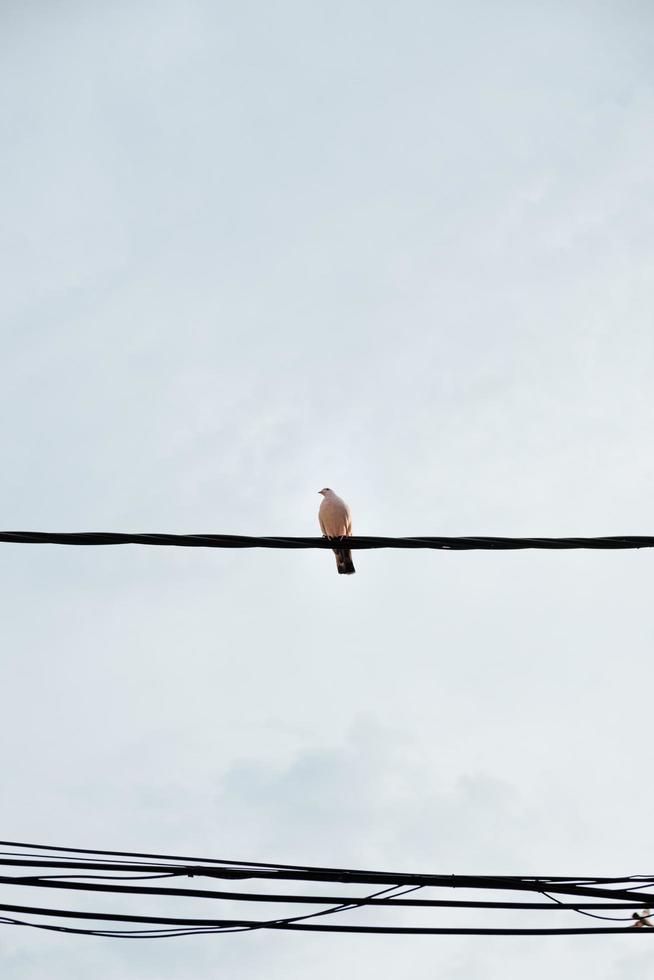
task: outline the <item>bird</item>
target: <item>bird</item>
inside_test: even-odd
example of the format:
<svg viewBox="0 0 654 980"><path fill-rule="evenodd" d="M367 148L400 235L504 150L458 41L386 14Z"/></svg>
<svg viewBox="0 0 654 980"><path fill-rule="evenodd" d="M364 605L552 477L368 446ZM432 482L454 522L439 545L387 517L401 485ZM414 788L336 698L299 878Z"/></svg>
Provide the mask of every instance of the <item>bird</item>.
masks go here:
<svg viewBox="0 0 654 980"><path fill-rule="evenodd" d="M323 488L318 492L323 498L319 510L319 522L323 535L329 539L340 538L352 535L352 522L351 513L347 504L331 488ZM355 574L355 568L353 564L350 549L334 548L338 574Z"/></svg>
<svg viewBox="0 0 654 980"><path fill-rule="evenodd" d="M637 912L633 912L632 918L635 920L633 928L642 928L646 927L650 928L654 928L652 924L649 920L651 916L650 909L645 909L642 915Z"/></svg>

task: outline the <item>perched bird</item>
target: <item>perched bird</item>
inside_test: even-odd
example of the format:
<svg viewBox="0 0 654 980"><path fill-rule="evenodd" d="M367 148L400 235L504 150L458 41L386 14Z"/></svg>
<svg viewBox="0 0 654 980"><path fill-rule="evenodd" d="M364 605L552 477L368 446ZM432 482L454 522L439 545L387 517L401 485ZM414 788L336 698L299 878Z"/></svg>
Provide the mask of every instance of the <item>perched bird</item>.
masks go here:
<svg viewBox="0 0 654 980"><path fill-rule="evenodd" d="M652 924L649 920L651 916L650 909L645 909L643 915L641 915L637 912L633 913L632 918L637 921L634 923L633 928L642 928L646 927L650 928L654 928Z"/></svg>
<svg viewBox="0 0 654 980"><path fill-rule="evenodd" d="M352 522L350 510L346 503L332 490L328 488L324 488L319 492L323 498L319 510L319 520L321 529L324 536L331 539L352 535ZM353 564L350 550L342 548L333 548L339 574L355 574L355 568Z"/></svg>

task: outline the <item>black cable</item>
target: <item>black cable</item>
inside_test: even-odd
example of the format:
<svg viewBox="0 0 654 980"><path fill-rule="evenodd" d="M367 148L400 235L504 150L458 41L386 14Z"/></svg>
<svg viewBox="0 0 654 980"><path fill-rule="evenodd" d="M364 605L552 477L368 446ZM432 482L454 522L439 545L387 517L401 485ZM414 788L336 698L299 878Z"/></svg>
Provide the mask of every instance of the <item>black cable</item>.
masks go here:
<svg viewBox="0 0 654 980"><path fill-rule="evenodd" d="M250 920L218 920L212 925L207 920L207 925L193 928L191 919L176 921L188 923L188 928L174 931L178 935L217 932L265 929L312 931L316 932L397 935L473 935L477 936L558 935L570 935L644 933L649 934L650 930L627 927L520 928L418 927L403 927L340 925L327 925L312 923L287 921L262 923ZM68 910L42 909L18 906L0 906L1 910L48 916L60 916L66 918L79 918L138 923L175 921L155 917L131 916L103 913L72 912ZM38 928L46 928L60 931L112 936L112 932L101 930L83 930L17 920L2 916L0 922ZM143 936L154 933L173 932L173 930L156 929L152 930L133 930L132 935L139 932Z"/></svg>
<svg viewBox="0 0 654 980"><path fill-rule="evenodd" d="M363 883L382 882L408 885L419 884L423 886L530 890L540 892L546 887L553 891L559 885L569 888L587 888L600 884L619 884L637 881L641 883L621 892L596 889L602 893L591 897L614 897L636 898L631 892L640 888L654 887L654 875L606 876L487 876L410 874L270 863L175 855L65 847L10 841L0 841L0 848L16 847L31 851L41 851L58 858L56 862L40 861L37 855L25 855L0 850L0 854L10 854L28 859L21 862L0 859L0 864L85 869L113 870L130 871L141 871L149 866L151 872L193 877L258 878L272 878L320 882ZM90 856L73 862L69 862L52 852ZM97 855L104 857L103 862L91 861ZM654 896L640 896L643 904ZM170 865L170 861L185 862L182 866ZM135 858L154 860L133 862ZM128 863L117 858L130 858Z"/></svg>
<svg viewBox="0 0 654 980"><path fill-rule="evenodd" d="M541 893L544 888L558 893L582 897L632 901L638 898L643 905L654 904L654 893L635 895L628 889L600 888L577 884L578 879L569 879L569 885L565 879L501 877L458 875L398 874L380 872L364 872L344 870L309 868L302 870L276 870L274 866L261 866L245 872L225 867L216 868L197 866L182 868L153 864L149 866L153 872L182 875L191 877L276 879L294 881L333 882L359 884L417 885L435 887L496 890L515 890ZM18 860L0 858L0 865L64 868L79 870L117 870L117 865L93 861L49 861L45 859ZM127 863L122 866L123 871L142 871L145 866ZM596 879L608 883L626 879ZM649 886L654 887L654 880Z"/></svg>
<svg viewBox="0 0 654 980"><path fill-rule="evenodd" d="M255 926L247 927L249 931L256 929L266 928L274 926L278 928L282 926L318 917L329 915L343 911L347 911L364 906L368 901L372 901L389 892L397 891L398 886L392 886L376 892L368 896L367 899L343 901L333 907L316 912L308 913L304 915L277 919L260 922ZM418 885L413 887L408 888L399 894L405 894L419 889L423 886Z"/></svg>
<svg viewBox="0 0 654 980"><path fill-rule="evenodd" d="M333 882L358 884L417 885L450 888L527 891L541 893L544 889L575 897L630 901L639 900L644 905L654 904L654 893L635 895L631 889L602 888L586 885L587 880L611 884L634 880L630 878L598 878L594 879L534 877L450 875L404 874L307 867L295 870L296 866L252 865L246 872L240 868L199 866L195 865L183 868L166 865L149 864L149 869L153 872L168 874L187 875L191 877L272 879L294 881ZM80 870L117 870L117 864L87 859L71 861L59 860L53 861L35 856L24 860L0 858L0 865L58 868ZM143 872L146 865L126 863L120 869L126 872ZM654 881L637 887L654 887Z"/></svg>
<svg viewBox="0 0 654 980"><path fill-rule="evenodd" d="M654 888L654 876L637 875L614 877L489 876L409 874L291 865L282 865L112 851L99 851L0 841L0 863L26 869L58 869L56 874L29 873L0 876L0 885L105 893L263 903L269 905L300 904L330 906L298 915L260 919L190 918L65 910L38 906L0 905L1 923L88 935L124 938L168 938L176 936L279 929L371 934L444 935L572 935L634 931L633 919L597 914L600 910L611 913L633 908L647 914L654 896L638 890ZM434 927L320 924L315 919L363 908L399 908L403 907L570 911L626 924L621 926L540 928ZM367 884L373 890L363 897L316 894L285 894L281 892L242 892L167 886L158 882L161 878L203 877L342 884ZM405 898L410 892L426 887L443 890L518 891L541 894L548 902L461 901L448 898ZM60 919L83 919L104 924L98 928L26 921L21 915ZM112 929L111 922L139 928ZM551 893L568 896L573 900L563 901Z"/></svg>
<svg viewBox="0 0 654 980"><path fill-rule="evenodd" d="M580 907L575 907L573 910L582 915L600 920L609 921L613 921L632 922L633 917L618 917L602 915L585 911ZM550 898L559 908L562 904L553 896L548 895L546 892L542 892L543 896ZM639 918L650 919L651 915L644 915Z"/></svg>
<svg viewBox="0 0 654 980"><path fill-rule="evenodd" d="M270 904L331 904L343 902L343 896L221 891L189 888L136 886L117 884L96 884L94 879L105 879L110 876L92 875L74 875L75 881L60 881L61 876L0 876L0 884L80 891L175 897L202 898L226 901L239 901ZM420 908L465 908L519 910L577 910L581 908L621 910L648 908L645 900L620 903L602 903L596 902L591 904L558 902L554 906L549 902L494 902L433 899L371 898L351 896L349 901L358 906L378 906ZM121 876L114 879L118 882L133 880L151 880L178 876L174 875L151 875L132 878Z"/></svg>
<svg viewBox="0 0 654 980"><path fill-rule="evenodd" d="M48 532L0 531L0 542L19 544L51 544L89 546L132 544L159 546L242 549L255 548L298 550L314 549L331 550L337 539L339 546L353 550L365 550L386 548L399 549L464 550L523 550L527 549L566 550L576 549L615 550L654 548L654 536L549 537L440 536L400 537L358 536L329 539L322 537L265 537L217 534L120 533L116 532Z"/></svg>

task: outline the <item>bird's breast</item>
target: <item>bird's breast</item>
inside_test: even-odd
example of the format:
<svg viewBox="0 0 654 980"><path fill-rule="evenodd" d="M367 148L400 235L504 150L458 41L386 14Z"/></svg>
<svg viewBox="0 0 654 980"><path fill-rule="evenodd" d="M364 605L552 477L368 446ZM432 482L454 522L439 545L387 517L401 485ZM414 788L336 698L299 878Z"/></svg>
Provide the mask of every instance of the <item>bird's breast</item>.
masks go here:
<svg viewBox="0 0 654 980"><path fill-rule="evenodd" d="M326 534L331 537L343 536L348 534L351 523L349 512L347 507L342 501L325 498L321 504L319 513L322 526Z"/></svg>

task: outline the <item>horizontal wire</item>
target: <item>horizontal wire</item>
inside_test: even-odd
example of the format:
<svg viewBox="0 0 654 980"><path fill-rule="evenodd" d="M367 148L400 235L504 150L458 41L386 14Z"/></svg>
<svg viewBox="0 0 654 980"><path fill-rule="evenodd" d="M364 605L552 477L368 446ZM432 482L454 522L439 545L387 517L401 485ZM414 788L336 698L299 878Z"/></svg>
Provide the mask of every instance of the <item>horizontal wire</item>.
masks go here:
<svg viewBox="0 0 654 980"><path fill-rule="evenodd" d="M500 877L456 875L401 874L309 868L302 870L251 869L245 873L238 869L201 867L193 866L185 869L153 864L149 869L161 873L172 873L190 877L275 879L292 881L331 882L359 884L419 885L432 887L499 890L516 890L540 893L545 889L562 894L591 898L601 898L613 900L642 900L642 904L654 903L654 893L634 895L629 889L600 888L579 883L578 879L571 879L569 884L565 879ZM118 865L92 861L60 861L52 862L45 859L28 860L6 859L0 858L0 865L63 868L79 870L118 870ZM143 866L126 864L122 866L124 871L143 871ZM625 879L596 879L609 884L626 880ZM654 887L653 881L648 887Z"/></svg>
<svg viewBox="0 0 654 980"><path fill-rule="evenodd" d="M239 879L245 878L292 881L328 882L406 886L417 885L445 888L500 890L516 890L540 893L545 890L575 897L630 901L639 901L643 904L654 904L654 892L635 895L631 889L602 887L587 882L596 882L608 885L634 881L634 877L606 878L551 878L547 876L532 877L410 874L291 866L253 865L246 872L241 868L198 866L179 867L152 863L148 865L150 872L182 876ZM147 867L143 864L94 861L89 858L70 861L60 860L52 861L35 855L28 859L0 858L0 865L77 870L141 872ZM637 887L654 887L654 880ZM103 852L85 852L91 855Z"/></svg>
<svg viewBox="0 0 654 980"><path fill-rule="evenodd" d="M187 927L213 928L234 927L250 930L256 930L274 927L282 927L286 925L354 909L361 906L366 900L349 899L341 900L333 907L292 917L284 917L266 920L225 920L170 918L155 916L145 916L38 908L28 906L0 905L0 910L35 915L52 916L135 923L155 923L167 926L175 925ZM371 900L387 893L397 891L399 886L391 886L365 897ZM417 890L423 886L418 885L405 890L399 894Z"/></svg>
<svg viewBox="0 0 654 980"><path fill-rule="evenodd" d="M131 858L127 871L134 869L133 858L155 859L139 862L134 866L140 869L149 867L154 871L192 876L229 876L243 873L257 878L257 871L268 872L294 871L303 873L302 880L325 881L351 881L354 874L361 883L383 878L390 881L401 878L410 884L419 879L424 885L428 878L430 884L461 887L463 882L499 882L501 887L506 887L512 882L531 883L537 892L543 883L559 883L584 887L601 884L619 884L633 882L632 889L654 886L654 875L604 876L556 876L544 875L512 876L477 876L397 874L357 869L338 869L315 866L243 861L183 855L176 855L66 847L11 841L0 841L0 848L17 847L33 852L40 851L57 858L60 862L65 860L52 852L90 856L74 863L62 863L61 867L116 869L125 870L125 863L117 858ZM25 865L45 866L31 853L27 855L1 850L0 855L26 857ZM101 856L110 863L91 863L90 858ZM162 869L162 862L183 861L183 866L176 867L166 864ZM198 868L190 867L191 862L204 865Z"/></svg>
<svg viewBox="0 0 654 980"><path fill-rule="evenodd" d="M160 917L131 916L105 913L99 913L0 905L1 910L35 915L133 923L157 922L161 924L178 922L182 928L177 934L183 934L266 929L308 931L334 933L352 933L398 935L503 935L575 935L623 933L636 934L641 933L654 934L654 930L638 929L633 926L540 928L526 927L522 928L445 927L376 926L337 924L322 924L291 921L281 921L259 922L251 920L220 920L164 919ZM94 935L112 935L108 930L83 930L15 920L2 916L0 922L71 932L87 932ZM163 929L152 929L153 933L171 932ZM140 934L148 934L143 929Z"/></svg>
<svg viewBox="0 0 654 980"><path fill-rule="evenodd" d="M61 909L28 905L0 904L0 923L108 938L170 938L175 936L258 931L268 929L394 935L577 935L651 931L635 928L633 918L614 918L621 926L567 927L464 927L319 924L315 919L364 908L425 908L571 911L602 919L611 919L596 913L637 909L645 912L654 902L654 894L635 893L633 889L654 888L654 876L636 875L616 877L496 876L411 874L241 862L127 852L55 847L3 841L0 848L17 848L21 851L0 851L0 864L24 868L57 868L60 874L0 875L0 885L46 888L92 893L118 893L135 896L167 896L282 905L287 904L323 905L328 907L298 915L262 919L190 918ZM317 895L223 891L149 884L154 877L180 878L209 877L373 885L373 893L362 896ZM515 902L417 898L406 898L409 892L425 888L528 892L547 898L547 902ZM18 919L17 915L49 919L74 919L102 923L97 929ZM131 929L111 929L111 922L142 927ZM570 897L575 901L560 901L552 893Z"/></svg>
<svg viewBox="0 0 654 980"><path fill-rule="evenodd" d="M352 550L391 549L472 550L523 550L527 549L558 550L588 549L597 550L622 550L654 547L654 536L548 537L441 536L399 537L357 536L328 539L324 537L265 537L218 534L193 534L94 532L52 532L0 531L0 542L19 544L50 544L88 546L99 546L133 544L160 546L233 549L256 548L295 550L318 549L331 550L337 540L339 547Z"/></svg>
<svg viewBox="0 0 654 980"><path fill-rule="evenodd" d="M400 928L353 926L330 926L307 924L291 924L284 926L268 926L267 928L329 932L336 933L367 933L391 935L404 934L474 936L535 936L611 934L646 934L651 931L630 927L544 928ZM68 934L90 936L104 938L135 939L139 940L173 938L196 935L210 935L248 931L245 927L229 927L159 930L96 930L35 923L2 917L0 923Z"/></svg>
<svg viewBox="0 0 654 980"><path fill-rule="evenodd" d="M42 887L54 889L95 892L211 899L215 900L252 902L268 904L332 904L343 901L343 896L221 891L189 888L137 886L119 884L89 883L86 879L100 876L74 876L77 880L84 877L84 881L67 881L55 880L50 876L26 876L0 877L0 885L8 884L23 887ZM350 896L348 901L363 906L413 907L436 908L470 908L516 910L578 910L583 908L617 910L642 909L647 907L647 901L618 902L570 903L557 901L556 906L549 902L494 902L433 899L370 898ZM147 880L171 877L170 875L148 876ZM122 876L117 882L131 880Z"/></svg>

